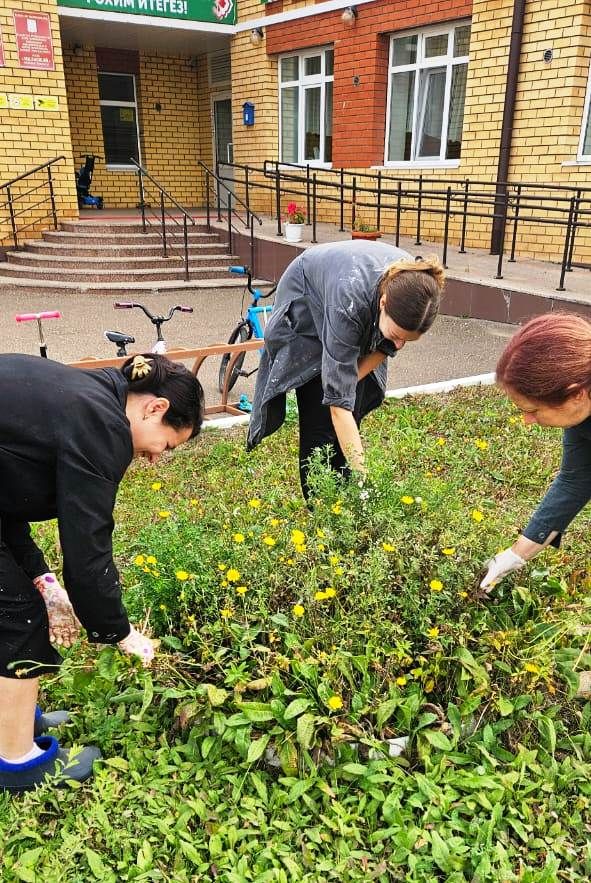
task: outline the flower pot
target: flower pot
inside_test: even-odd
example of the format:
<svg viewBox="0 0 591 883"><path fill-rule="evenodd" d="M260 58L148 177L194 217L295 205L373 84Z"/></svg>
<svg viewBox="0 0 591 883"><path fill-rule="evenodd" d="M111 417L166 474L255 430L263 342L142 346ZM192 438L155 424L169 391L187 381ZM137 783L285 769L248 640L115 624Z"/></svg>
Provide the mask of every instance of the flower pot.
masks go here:
<svg viewBox="0 0 591 883"><path fill-rule="evenodd" d="M353 230L351 234L351 239L358 239L374 241L381 237L381 232L377 230L373 231L359 231Z"/></svg>
<svg viewBox="0 0 591 883"><path fill-rule="evenodd" d="M303 231L304 224L295 224L286 222L284 226L285 237L286 241L291 242L298 242L302 241Z"/></svg>

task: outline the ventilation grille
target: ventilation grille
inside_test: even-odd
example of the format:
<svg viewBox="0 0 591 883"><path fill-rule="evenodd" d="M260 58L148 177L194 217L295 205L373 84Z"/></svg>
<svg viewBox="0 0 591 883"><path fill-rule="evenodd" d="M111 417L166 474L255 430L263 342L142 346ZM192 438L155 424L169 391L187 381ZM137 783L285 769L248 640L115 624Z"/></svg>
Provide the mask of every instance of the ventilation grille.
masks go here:
<svg viewBox="0 0 591 883"><path fill-rule="evenodd" d="M229 50L223 50L223 51L210 54L208 58L209 74L209 84L212 86L227 85L231 83L231 59Z"/></svg>

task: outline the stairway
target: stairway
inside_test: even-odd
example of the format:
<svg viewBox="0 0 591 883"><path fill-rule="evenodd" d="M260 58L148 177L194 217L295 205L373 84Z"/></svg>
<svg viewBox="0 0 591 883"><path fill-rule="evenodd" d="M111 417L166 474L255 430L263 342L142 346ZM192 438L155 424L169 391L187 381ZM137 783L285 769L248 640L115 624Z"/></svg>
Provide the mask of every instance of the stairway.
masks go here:
<svg viewBox="0 0 591 883"><path fill-rule="evenodd" d="M228 253L228 248L218 232L207 232L206 226L191 226L188 231L189 251L189 281L185 279L184 254L181 236L176 235L169 248L167 258L163 257L162 239L157 232L142 233L142 225L136 222L71 221L62 223L59 230L45 230L42 239L26 242L23 249L8 252L6 262L0 264L0 293L33 293L53 291L96 294L112 294L125 291L131 294L153 293L160 291L243 286L242 280L228 277L227 266L240 261Z"/></svg>

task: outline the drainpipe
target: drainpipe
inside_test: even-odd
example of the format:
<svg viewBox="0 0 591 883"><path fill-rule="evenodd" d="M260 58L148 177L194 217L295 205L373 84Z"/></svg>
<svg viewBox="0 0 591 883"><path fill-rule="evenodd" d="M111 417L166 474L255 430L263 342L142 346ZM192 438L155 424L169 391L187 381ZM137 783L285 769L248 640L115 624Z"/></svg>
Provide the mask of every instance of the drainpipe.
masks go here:
<svg viewBox="0 0 591 883"><path fill-rule="evenodd" d="M495 214L498 216L493 219L491 242L491 254L498 254L504 237L506 220L502 217L502 211L507 190L506 185L508 180L513 131L515 105L522 45L523 28L526 0L514 0L512 28L511 34L506 87L500 143L496 190Z"/></svg>

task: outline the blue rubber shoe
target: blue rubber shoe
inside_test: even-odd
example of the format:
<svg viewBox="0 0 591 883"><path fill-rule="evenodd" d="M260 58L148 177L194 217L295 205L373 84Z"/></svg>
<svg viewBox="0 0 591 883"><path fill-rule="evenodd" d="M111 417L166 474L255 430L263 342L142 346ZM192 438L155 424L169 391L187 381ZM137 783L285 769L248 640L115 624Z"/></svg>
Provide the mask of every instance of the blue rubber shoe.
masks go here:
<svg viewBox="0 0 591 883"><path fill-rule="evenodd" d="M53 736L40 736L33 741L43 750L43 754L27 762L13 764L0 759L0 790L16 794L31 790L49 780L58 786L64 786L68 780L83 782L92 776L94 761L100 759L101 753L98 748L91 746L75 751L60 748L58 741Z"/></svg>
<svg viewBox="0 0 591 883"><path fill-rule="evenodd" d="M70 721L70 716L68 712L63 710L51 712L43 712L39 706L36 706L35 712L34 729L34 736L36 737L41 735L49 729L56 728Z"/></svg>

